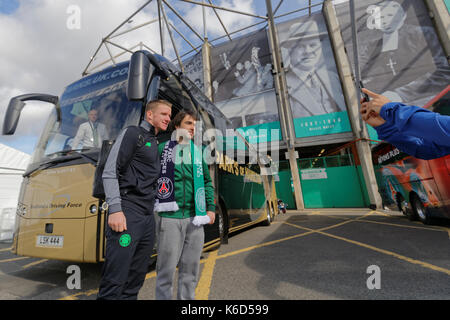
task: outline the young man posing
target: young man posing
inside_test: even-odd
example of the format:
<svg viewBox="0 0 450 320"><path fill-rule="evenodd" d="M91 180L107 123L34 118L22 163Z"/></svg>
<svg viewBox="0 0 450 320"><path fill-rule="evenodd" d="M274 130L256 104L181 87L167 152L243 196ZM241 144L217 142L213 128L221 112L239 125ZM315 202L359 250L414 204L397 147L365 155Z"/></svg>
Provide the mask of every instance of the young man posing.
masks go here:
<svg viewBox="0 0 450 320"><path fill-rule="evenodd" d="M195 300L195 291L198 279L200 259L204 243L204 224L213 224L215 219L214 190L208 168L202 157L202 149L193 144L193 139L195 132L196 115L193 111L181 110L174 119L172 125L177 129L172 136L177 138L160 145L159 150L161 154L161 175L158 181L158 198L155 210L160 214L158 245L156 296L156 300L171 300L173 296L173 278L178 265L178 288L177 299L182 300Z"/></svg>
<svg viewBox="0 0 450 320"><path fill-rule="evenodd" d="M156 136L160 132L166 130L171 118L171 104L163 100L149 102L146 108L145 119L139 126L132 126L125 129L121 132L113 146L108 157L102 177L109 211L108 218L106 253L98 295L98 299L121 299L135 300L144 281L149 266L154 244L155 232L155 223L153 212L156 194L156 182L159 176L160 168L160 161Z"/></svg>

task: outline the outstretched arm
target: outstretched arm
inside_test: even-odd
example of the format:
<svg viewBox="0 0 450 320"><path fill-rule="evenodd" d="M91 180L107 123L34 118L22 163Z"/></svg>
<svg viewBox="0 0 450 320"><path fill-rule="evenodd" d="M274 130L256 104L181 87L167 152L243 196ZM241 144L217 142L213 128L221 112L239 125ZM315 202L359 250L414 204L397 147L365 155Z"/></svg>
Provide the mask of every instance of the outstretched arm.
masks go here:
<svg viewBox="0 0 450 320"><path fill-rule="evenodd" d="M399 131L387 122L386 123L375 128L379 138L397 147L401 151L420 159L428 160L442 157L446 155L450 154L450 147L446 146L438 145L432 141L412 136Z"/></svg>
<svg viewBox="0 0 450 320"><path fill-rule="evenodd" d="M380 114L381 117L394 126L397 130L405 135L412 136L424 139L441 146L450 147L450 116L445 116L417 106L407 106L400 103L388 103L382 107Z"/></svg>

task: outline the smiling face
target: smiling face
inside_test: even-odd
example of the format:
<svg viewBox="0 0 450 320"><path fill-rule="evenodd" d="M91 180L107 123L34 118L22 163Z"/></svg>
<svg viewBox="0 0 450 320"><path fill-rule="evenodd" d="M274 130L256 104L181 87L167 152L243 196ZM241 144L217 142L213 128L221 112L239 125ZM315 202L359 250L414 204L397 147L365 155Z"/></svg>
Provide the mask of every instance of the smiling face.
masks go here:
<svg viewBox="0 0 450 320"><path fill-rule="evenodd" d="M147 121L152 124L155 129L156 134L161 131L166 131L169 124L171 120L172 108L168 105L164 103L155 102L151 107L147 108L146 117L147 115Z"/></svg>

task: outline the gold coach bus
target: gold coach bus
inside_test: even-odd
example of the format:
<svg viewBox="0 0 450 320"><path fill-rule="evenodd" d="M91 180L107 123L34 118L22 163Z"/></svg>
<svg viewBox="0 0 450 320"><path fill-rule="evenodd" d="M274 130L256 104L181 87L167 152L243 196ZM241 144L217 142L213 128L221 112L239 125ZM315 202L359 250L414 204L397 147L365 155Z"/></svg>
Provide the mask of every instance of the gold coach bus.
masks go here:
<svg viewBox="0 0 450 320"><path fill-rule="evenodd" d="M173 117L181 108L194 108L200 114L203 130L212 129L224 138L231 127L231 123L191 81L163 57L142 50L133 54L129 62L124 62L83 78L66 87L61 98L44 94L32 94L22 95L11 99L4 119L3 134L14 134L25 101L46 101L55 106L40 137L24 177L19 197L12 251L15 255L81 262L103 262L105 250L105 218L107 211L103 209L104 200L93 197L93 184L97 166L107 150L122 129L131 125L138 125L143 118L146 102L156 99L165 99L173 103ZM216 224L205 227L205 249L217 246L226 241L230 232L258 223L270 224L276 212L276 196L274 183L272 175L263 175L261 171L264 167L260 160L265 157L257 156L257 161L249 161L252 148L246 140L245 163L232 162L227 155L234 154L225 148L230 143L219 143L217 138L216 149L209 154L216 160L209 167L215 184L217 215ZM80 149L72 145L79 127L88 120L89 111L95 109L98 114L98 122L103 124L106 132L101 145L97 147L84 147ZM169 132L159 137L161 143L171 137ZM206 144L216 140L214 135Z"/></svg>

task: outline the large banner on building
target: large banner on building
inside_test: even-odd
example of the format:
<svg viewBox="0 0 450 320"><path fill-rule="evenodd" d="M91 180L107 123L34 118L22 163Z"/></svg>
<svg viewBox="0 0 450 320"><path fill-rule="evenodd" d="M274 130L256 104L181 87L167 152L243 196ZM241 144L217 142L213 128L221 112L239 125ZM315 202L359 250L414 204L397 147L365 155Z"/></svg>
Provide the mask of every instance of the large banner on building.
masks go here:
<svg viewBox="0 0 450 320"><path fill-rule="evenodd" d="M282 140L278 113L277 101L274 88L274 82L272 72L272 63L266 30L264 29L211 48L211 72L214 104L233 122L233 126L246 135L254 142L266 142ZM278 130L277 134L272 133Z"/></svg>
<svg viewBox="0 0 450 320"><path fill-rule="evenodd" d="M184 68L185 70L184 71L187 76L191 81L195 83L198 88L204 93L205 92L204 87L204 76L203 71L202 52L200 51L185 61L183 61Z"/></svg>
<svg viewBox="0 0 450 320"><path fill-rule="evenodd" d="M346 109L346 105L332 50L326 25L322 14L318 13L308 17L304 17L285 22L277 25L277 30L281 48L284 65L286 69L286 78L290 105L293 114L296 137L300 138L323 135L350 132L351 128Z"/></svg>
<svg viewBox="0 0 450 320"><path fill-rule="evenodd" d="M447 86L450 81L450 71L448 63L436 33L424 2L420 0L383 0L368 0L364 1L355 1L358 38L358 45L361 76L365 87L388 97L392 100L415 105L422 106ZM348 0L338 0L334 3L348 55L353 67L354 63L350 17Z"/></svg>

